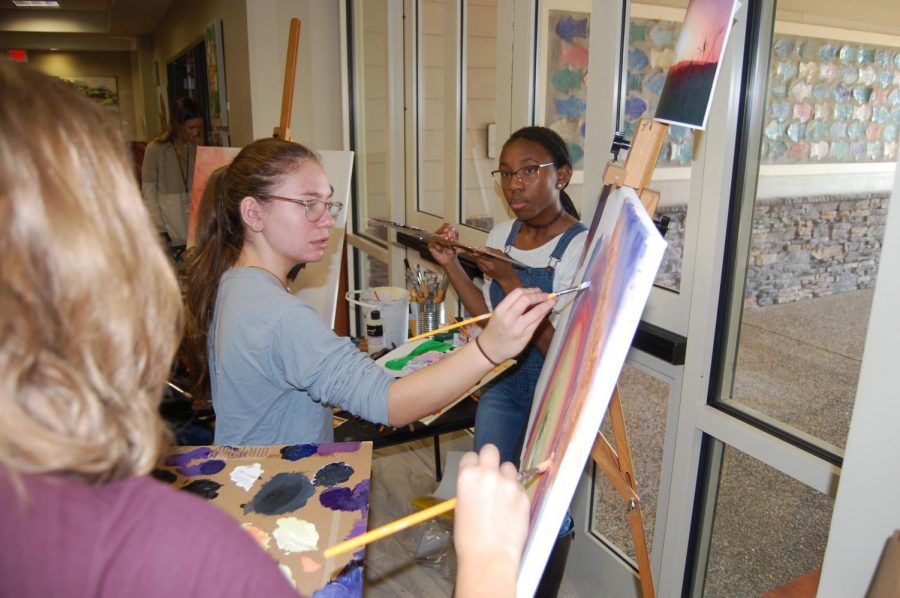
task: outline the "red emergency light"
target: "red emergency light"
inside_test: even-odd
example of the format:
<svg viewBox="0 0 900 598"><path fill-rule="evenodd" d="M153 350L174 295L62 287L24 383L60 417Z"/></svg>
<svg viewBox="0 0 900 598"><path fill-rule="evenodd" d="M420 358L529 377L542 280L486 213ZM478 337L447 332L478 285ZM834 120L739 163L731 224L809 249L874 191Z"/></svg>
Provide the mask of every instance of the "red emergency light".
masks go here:
<svg viewBox="0 0 900 598"><path fill-rule="evenodd" d="M10 49L7 53L8 59L13 62L28 62L28 55L26 50L22 49Z"/></svg>

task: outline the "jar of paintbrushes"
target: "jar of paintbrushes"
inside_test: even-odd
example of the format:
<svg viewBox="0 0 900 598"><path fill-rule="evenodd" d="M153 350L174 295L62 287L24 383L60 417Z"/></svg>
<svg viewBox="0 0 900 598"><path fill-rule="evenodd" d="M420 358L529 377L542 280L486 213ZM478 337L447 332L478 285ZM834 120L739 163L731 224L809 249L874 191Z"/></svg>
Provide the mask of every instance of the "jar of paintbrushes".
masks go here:
<svg viewBox="0 0 900 598"><path fill-rule="evenodd" d="M420 334L434 330L444 325L445 320L444 299L450 282L445 273L438 273L417 267L414 271L408 267L406 271L407 285L411 304L415 304L418 313L416 334Z"/></svg>

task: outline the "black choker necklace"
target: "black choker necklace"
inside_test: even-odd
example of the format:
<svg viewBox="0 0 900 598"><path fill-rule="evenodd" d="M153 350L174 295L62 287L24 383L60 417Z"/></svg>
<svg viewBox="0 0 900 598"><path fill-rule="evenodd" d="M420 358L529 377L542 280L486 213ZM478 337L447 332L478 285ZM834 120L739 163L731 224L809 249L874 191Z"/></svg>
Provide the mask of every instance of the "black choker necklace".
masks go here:
<svg viewBox="0 0 900 598"><path fill-rule="evenodd" d="M533 224L528 221L524 221L530 228L539 230L548 228L561 218L565 210L561 208L559 212L548 222L543 224Z"/></svg>

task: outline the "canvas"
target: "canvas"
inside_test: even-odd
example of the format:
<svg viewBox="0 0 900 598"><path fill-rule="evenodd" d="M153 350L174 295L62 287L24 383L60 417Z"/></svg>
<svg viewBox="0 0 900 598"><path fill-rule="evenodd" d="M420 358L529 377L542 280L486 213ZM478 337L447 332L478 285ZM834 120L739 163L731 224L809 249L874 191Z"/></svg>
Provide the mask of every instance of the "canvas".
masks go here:
<svg viewBox="0 0 900 598"><path fill-rule="evenodd" d="M713 92L720 69L721 61L731 29L735 12L739 5L739 0L691 0L675 48L673 63L669 68L655 115L656 120L695 129L705 129Z"/></svg>
<svg viewBox="0 0 900 598"><path fill-rule="evenodd" d="M550 458L551 465L547 472L527 487L531 502L530 530L518 579L518 595L532 595L538 583L600 426L648 297L666 245L632 188L618 188L609 197L595 229L579 281L591 280L590 288L578 294L566 319L555 334L538 383L521 460L521 469L534 468Z"/></svg>
<svg viewBox="0 0 900 598"><path fill-rule="evenodd" d="M334 189L333 200L344 204L344 208L335 219L335 223L330 232L328 247L322 260L306 265L291 286L291 292L314 306L330 328L334 328L336 313L341 260L343 251L347 215L350 210L350 187L353 159L353 152L324 150L318 152L329 181ZM200 146L197 150L196 162L191 193L191 206L187 245L191 248L195 244L198 207L210 176L218 167L230 164L241 148Z"/></svg>
<svg viewBox="0 0 900 598"><path fill-rule="evenodd" d="M365 533L367 526L372 453L372 442L346 442L346 443L243 447L181 447L165 458L153 476L181 490L197 494L231 515L280 565L282 571L302 595L309 596L319 589L328 595L362 596L363 560L364 550L327 559L322 554L325 549L339 542Z"/></svg>

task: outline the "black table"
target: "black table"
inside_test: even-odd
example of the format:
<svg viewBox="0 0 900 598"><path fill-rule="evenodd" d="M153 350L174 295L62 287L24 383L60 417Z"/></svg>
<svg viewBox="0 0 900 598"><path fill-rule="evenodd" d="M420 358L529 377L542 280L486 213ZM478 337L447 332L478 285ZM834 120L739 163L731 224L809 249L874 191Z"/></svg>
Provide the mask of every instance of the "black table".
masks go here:
<svg viewBox="0 0 900 598"><path fill-rule="evenodd" d="M345 411L341 411L335 414L348 420L334 428L334 438L335 442L352 441L372 441L375 449L431 437L434 443L435 467L436 480L440 481L442 477L439 440L440 435L474 427L477 402L471 397L467 397L442 414L428 425L418 421L410 425L397 428L375 424L361 419Z"/></svg>

